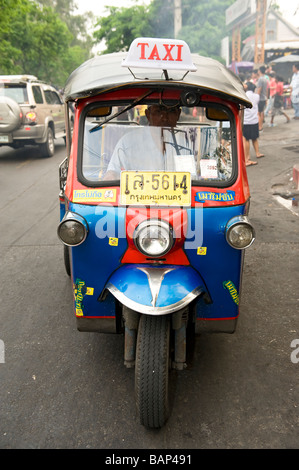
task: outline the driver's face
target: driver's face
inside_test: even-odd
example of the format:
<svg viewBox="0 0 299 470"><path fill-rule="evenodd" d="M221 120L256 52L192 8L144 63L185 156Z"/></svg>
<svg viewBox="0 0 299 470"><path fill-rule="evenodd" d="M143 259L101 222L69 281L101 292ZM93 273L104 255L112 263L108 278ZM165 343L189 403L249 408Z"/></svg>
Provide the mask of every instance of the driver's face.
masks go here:
<svg viewBox="0 0 299 470"><path fill-rule="evenodd" d="M161 105L151 105L145 112L150 126L165 127L176 127L176 125L180 115L181 110L177 107L168 108L168 107Z"/></svg>

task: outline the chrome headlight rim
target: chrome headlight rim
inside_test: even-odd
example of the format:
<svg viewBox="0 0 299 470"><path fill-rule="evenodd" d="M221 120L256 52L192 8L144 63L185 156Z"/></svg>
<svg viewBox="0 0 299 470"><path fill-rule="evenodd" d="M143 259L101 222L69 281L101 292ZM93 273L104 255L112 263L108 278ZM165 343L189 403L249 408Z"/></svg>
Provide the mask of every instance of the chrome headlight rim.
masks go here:
<svg viewBox="0 0 299 470"><path fill-rule="evenodd" d="M227 243L233 248L238 250L242 250L246 249L252 245L255 240L255 231L253 226L250 222L248 217L246 216L240 215L242 216L237 216L230 219L226 226L225 232L226 238ZM231 234L232 230L236 228L238 226L243 226L241 225L248 227L250 230L252 235L251 238L250 242L245 245L241 247L236 246L236 245L231 242Z"/></svg>
<svg viewBox="0 0 299 470"><path fill-rule="evenodd" d="M59 238L65 246L73 247L81 245L86 239L86 238L88 234L88 225L85 219L81 216L80 215L70 211L68 211L58 226L57 231L58 236ZM83 235L80 239L80 240L75 243L72 243L65 241L61 235L62 228L69 222L75 222L75 223L80 225L83 229Z"/></svg>
<svg viewBox="0 0 299 470"><path fill-rule="evenodd" d="M167 222L163 220L159 219L146 219L138 224L134 231L133 236L134 243L139 252L146 256L148 258L158 259L166 255L172 248L174 244L173 229L171 225ZM151 228L158 228L159 230L166 231L168 237L169 243L168 241L167 247L158 254L153 254L145 250L142 246L141 240L142 232Z"/></svg>

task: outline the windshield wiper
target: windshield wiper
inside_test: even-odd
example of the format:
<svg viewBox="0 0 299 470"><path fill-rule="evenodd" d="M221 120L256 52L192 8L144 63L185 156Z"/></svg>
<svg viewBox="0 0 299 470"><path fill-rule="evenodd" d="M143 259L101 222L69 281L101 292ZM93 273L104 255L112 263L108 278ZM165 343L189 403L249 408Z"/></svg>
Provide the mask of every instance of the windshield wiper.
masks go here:
<svg viewBox="0 0 299 470"><path fill-rule="evenodd" d="M91 129L90 130L89 132L92 133L96 131L102 127L102 126L110 121L115 118L127 111L131 109L138 104L145 98L149 96L149 95L153 93L152 89L151 91L147 91L147 92L136 99L129 105L124 108L120 111L119 111L105 120Z"/></svg>

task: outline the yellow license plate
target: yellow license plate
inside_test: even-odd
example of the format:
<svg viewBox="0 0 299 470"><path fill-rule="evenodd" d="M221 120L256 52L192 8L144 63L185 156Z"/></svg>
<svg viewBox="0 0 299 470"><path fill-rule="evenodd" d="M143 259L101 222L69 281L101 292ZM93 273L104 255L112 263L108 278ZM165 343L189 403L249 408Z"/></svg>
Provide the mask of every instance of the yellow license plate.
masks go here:
<svg viewBox="0 0 299 470"><path fill-rule="evenodd" d="M191 175L187 172L161 172L121 171L121 198L120 203L123 205L139 205L170 206L190 206L191 202Z"/></svg>

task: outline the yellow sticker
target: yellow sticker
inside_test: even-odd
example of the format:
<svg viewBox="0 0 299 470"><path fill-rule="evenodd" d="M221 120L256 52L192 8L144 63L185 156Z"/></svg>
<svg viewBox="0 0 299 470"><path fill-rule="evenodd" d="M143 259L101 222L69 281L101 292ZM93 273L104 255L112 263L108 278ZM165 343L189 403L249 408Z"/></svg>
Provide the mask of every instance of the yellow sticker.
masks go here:
<svg viewBox="0 0 299 470"><path fill-rule="evenodd" d="M92 287L86 287L85 282L78 278L77 278L75 283L73 285L74 296L75 302L75 306L76 316L82 316L84 315L83 310L84 306L83 302L85 294L86 295L90 295L91 297L94 293L94 288Z"/></svg>
<svg viewBox="0 0 299 470"><path fill-rule="evenodd" d="M109 240L109 245L112 246L118 246L118 238L114 238L110 237Z"/></svg>
<svg viewBox="0 0 299 470"><path fill-rule="evenodd" d="M239 297L238 292L233 282L231 281L226 281L224 282L223 283L223 288L228 290L234 302L238 305L239 305Z"/></svg>
<svg viewBox="0 0 299 470"><path fill-rule="evenodd" d="M197 255L206 255L207 253L207 247L198 247L197 250Z"/></svg>
<svg viewBox="0 0 299 470"><path fill-rule="evenodd" d="M117 193L116 189L86 189L82 190L74 190L73 193L73 202L77 203L92 202L116 202L116 197Z"/></svg>

